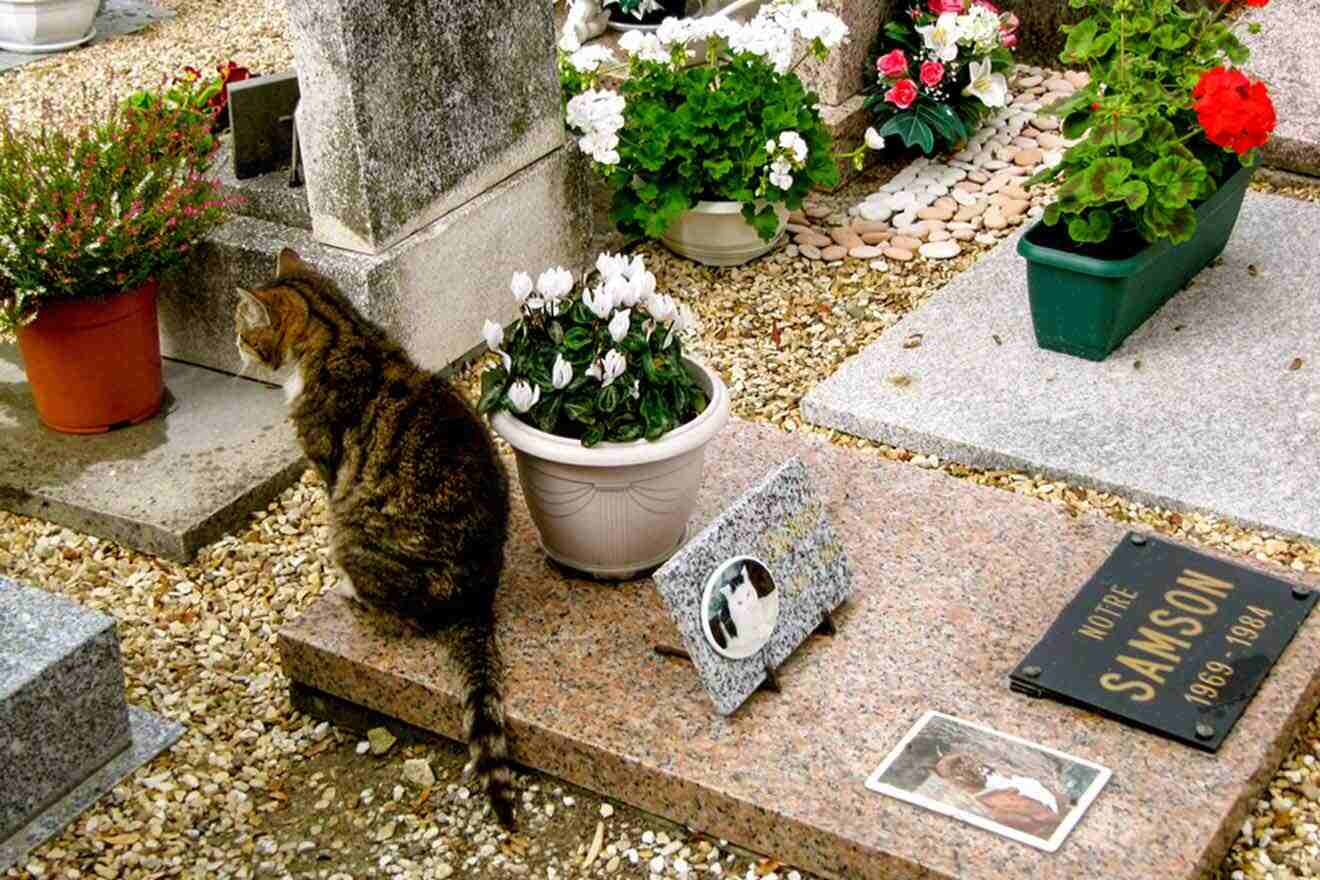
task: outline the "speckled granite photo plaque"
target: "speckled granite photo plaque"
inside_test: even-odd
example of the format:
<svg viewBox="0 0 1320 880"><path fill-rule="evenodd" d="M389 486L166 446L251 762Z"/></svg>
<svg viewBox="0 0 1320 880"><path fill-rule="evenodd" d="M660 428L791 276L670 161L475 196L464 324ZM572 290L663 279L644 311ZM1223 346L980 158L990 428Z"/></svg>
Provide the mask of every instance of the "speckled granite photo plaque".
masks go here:
<svg viewBox="0 0 1320 880"><path fill-rule="evenodd" d="M801 461L794 456L731 505L653 575L679 629L696 670L720 714L730 715L767 679L767 671L782 664L852 592L852 572L848 558Z"/></svg>

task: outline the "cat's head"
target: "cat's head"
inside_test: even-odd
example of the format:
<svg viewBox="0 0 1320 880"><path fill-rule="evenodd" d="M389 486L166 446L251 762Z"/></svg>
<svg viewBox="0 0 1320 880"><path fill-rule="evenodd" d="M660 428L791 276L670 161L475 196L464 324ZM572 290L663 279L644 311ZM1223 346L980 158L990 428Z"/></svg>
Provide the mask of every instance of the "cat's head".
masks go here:
<svg viewBox="0 0 1320 880"><path fill-rule="evenodd" d="M291 279L306 275L311 271L295 252L285 247L278 256L274 281L254 289L238 288L239 299L235 315L237 345L244 364L257 363L271 371L277 371L297 361L305 347L310 326L307 299L287 283Z"/></svg>

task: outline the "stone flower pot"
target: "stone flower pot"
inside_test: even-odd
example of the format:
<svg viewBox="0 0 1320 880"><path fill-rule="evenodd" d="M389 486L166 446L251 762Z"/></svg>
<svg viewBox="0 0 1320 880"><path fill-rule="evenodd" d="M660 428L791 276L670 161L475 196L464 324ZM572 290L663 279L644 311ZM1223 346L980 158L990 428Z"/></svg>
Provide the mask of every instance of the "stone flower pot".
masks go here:
<svg viewBox="0 0 1320 880"><path fill-rule="evenodd" d="M1039 347L1095 361L1103 361L1205 267L1223 252L1235 228L1254 167L1245 167L1223 182L1215 193L1197 208L1198 225L1192 239L1179 245L1159 242L1126 259L1108 260L1079 254L1044 243L1050 228L1039 222L1019 241L1018 251L1028 262L1028 285L1032 318Z"/></svg>
<svg viewBox="0 0 1320 880"><path fill-rule="evenodd" d="M756 231L743 217L741 203L729 201L702 201L681 216L662 235L662 242L674 253L706 265L722 267L741 265L768 253L779 244L786 226L789 212L782 204L774 206L780 217L778 232L769 242L762 240Z"/></svg>
<svg viewBox="0 0 1320 880"><path fill-rule="evenodd" d="M706 446L728 421L731 403L725 386L717 374L689 358L684 363L708 398L708 406L697 418L654 441L641 440L629 443L603 443L588 449L577 440L542 432L505 411L498 412L490 419L493 427L514 449L523 494L547 556L564 566L605 579L628 579L663 564L683 543L701 483Z"/></svg>
<svg viewBox="0 0 1320 880"><path fill-rule="evenodd" d="M0 0L0 49L24 53L42 53L59 51L76 47L91 40L95 35L93 24L99 5L99 0Z"/></svg>

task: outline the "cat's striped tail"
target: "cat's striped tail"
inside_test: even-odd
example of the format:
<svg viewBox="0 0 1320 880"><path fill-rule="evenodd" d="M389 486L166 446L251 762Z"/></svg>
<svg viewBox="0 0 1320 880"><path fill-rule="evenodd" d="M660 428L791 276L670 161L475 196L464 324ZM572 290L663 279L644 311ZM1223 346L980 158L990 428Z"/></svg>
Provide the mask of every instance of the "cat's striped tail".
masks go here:
<svg viewBox="0 0 1320 880"><path fill-rule="evenodd" d="M500 681L500 663L491 617L482 614L481 619L465 621L456 627L454 659L463 678L464 724L469 746L470 761L468 767L478 784L485 790L497 819L502 827L512 830L515 826L513 780L506 735Z"/></svg>

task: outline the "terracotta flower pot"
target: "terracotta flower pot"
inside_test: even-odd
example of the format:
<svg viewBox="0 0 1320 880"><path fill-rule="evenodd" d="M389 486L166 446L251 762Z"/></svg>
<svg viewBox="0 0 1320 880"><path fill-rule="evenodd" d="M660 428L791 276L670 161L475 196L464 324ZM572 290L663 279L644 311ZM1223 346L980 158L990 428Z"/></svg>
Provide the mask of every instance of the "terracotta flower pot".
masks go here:
<svg viewBox="0 0 1320 880"><path fill-rule="evenodd" d="M104 432L114 427L139 423L157 414L164 396L157 312L158 283L151 282L141 288L105 298L93 298L43 304L35 321L18 330L19 344L38 415L43 424L59 432L85 434Z"/></svg>
<svg viewBox="0 0 1320 880"><path fill-rule="evenodd" d="M603 578L627 579L663 564L682 544L700 487L706 446L728 421L731 401L720 376L688 358L686 366L709 399L707 407L697 418L654 441L641 440L630 443L603 443L587 449L576 439L561 437L538 430L505 411L492 417L493 428L514 448L519 476L529 511L538 529L545 553L562 565Z"/></svg>

